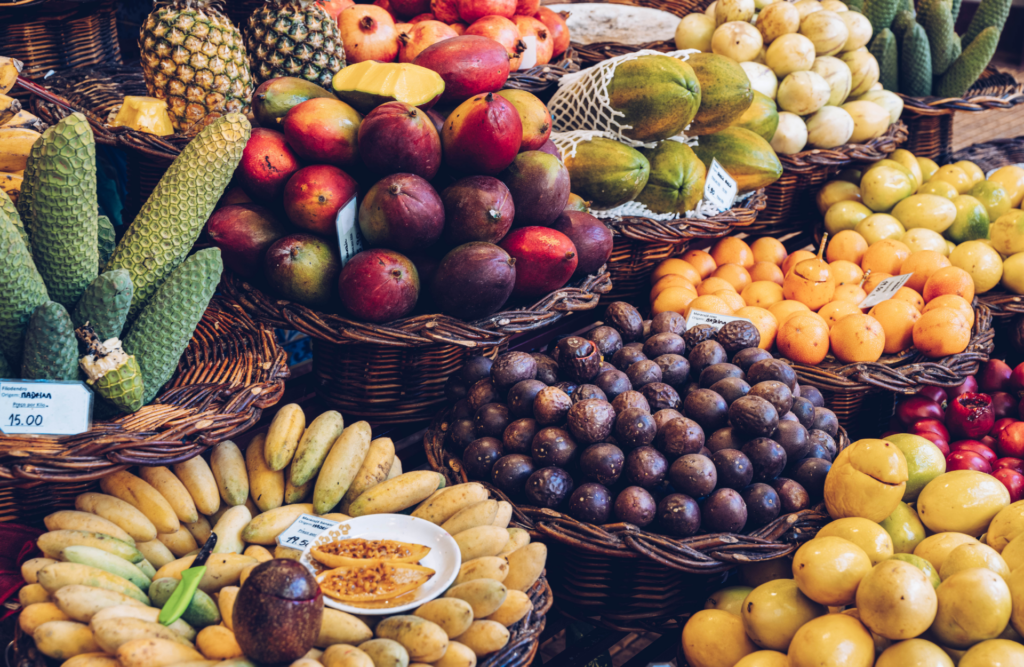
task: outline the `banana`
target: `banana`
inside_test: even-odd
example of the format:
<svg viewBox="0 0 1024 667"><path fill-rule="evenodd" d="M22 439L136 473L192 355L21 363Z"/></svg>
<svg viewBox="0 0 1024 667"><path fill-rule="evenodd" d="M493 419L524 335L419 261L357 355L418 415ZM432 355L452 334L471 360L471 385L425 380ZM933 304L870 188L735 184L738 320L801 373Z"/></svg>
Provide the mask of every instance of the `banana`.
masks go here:
<svg viewBox="0 0 1024 667"><path fill-rule="evenodd" d="M0 126L11 119L22 110L20 101L4 94L0 92Z"/></svg>
<svg viewBox="0 0 1024 667"><path fill-rule="evenodd" d="M47 125L41 119L27 111L22 109L9 120L0 124L4 129L26 129L35 131L40 133L46 129Z"/></svg>
<svg viewBox="0 0 1024 667"><path fill-rule="evenodd" d="M13 172L25 169L32 146L42 135L38 132L28 129L1 127L0 132L0 171L7 172ZM0 108L2 108L2 102L0 102Z"/></svg>
<svg viewBox="0 0 1024 667"><path fill-rule="evenodd" d="M189 492L181 480L171 472L169 468L162 466L139 468L139 476L155 488L164 497L181 523L195 523L199 517L196 506Z"/></svg>
<svg viewBox="0 0 1024 667"><path fill-rule="evenodd" d="M13 58L0 56L0 93L6 94L13 88L16 83L18 77L24 66L22 62Z"/></svg>
<svg viewBox="0 0 1024 667"><path fill-rule="evenodd" d="M10 199L17 205L23 181L22 171L14 173L8 173L0 172L0 190L3 190Z"/></svg>

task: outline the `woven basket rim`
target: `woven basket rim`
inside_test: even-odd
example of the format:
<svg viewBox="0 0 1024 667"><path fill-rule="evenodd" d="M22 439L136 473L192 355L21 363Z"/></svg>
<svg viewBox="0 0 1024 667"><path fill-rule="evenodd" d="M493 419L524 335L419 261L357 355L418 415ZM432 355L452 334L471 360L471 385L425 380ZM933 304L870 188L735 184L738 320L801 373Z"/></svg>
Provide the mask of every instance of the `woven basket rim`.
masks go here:
<svg viewBox="0 0 1024 667"><path fill-rule="evenodd" d="M86 433L60 437L0 435L0 443L6 451L18 453L0 458L0 486L32 484L43 482L71 483L94 480L134 465L168 465L190 459L210 446L251 428L261 417L263 410L277 404L282 398L289 373L286 354L277 341L272 330L251 318L238 304L217 296L208 308L180 361L174 376L153 401L135 413L104 421L95 421Z"/></svg>
<svg viewBox="0 0 1024 667"><path fill-rule="evenodd" d="M660 221L640 216L625 216L608 221L614 232L635 241L677 244L700 239L716 239L729 234L733 229L749 226L755 222L759 213L767 207L768 199L766 189L762 188L753 192L742 204L707 218L681 218L665 221Z"/></svg>
<svg viewBox="0 0 1024 667"><path fill-rule="evenodd" d="M712 574L724 572L740 564L781 558L795 551L798 542L810 538L819 528L830 520L827 514L811 509L780 516L774 521L748 534L720 533L678 538L648 531L626 523L616 523L599 526L578 521L559 511L517 504L488 482L468 479L459 457L447 451L444 446L445 434L452 409L447 408L434 420L424 434L424 447L430 467L444 475L451 485L473 480L485 486L491 494L511 504L518 521L526 526L533 536L544 541L552 540L585 553L623 559L645 558L671 569L694 574ZM840 425L839 441L844 449L850 442L846 431Z"/></svg>
<svg viewBox="0 0 1024 667"><path fill-rule="evenodd" d="M854 162L875 162L885 158L901 144L907 140L909 132L908 128L900 119L890 125L881 136L861 144L847 144L831 149L811 149L790 155L778 154L779 159L783 166L784 171L800 173L823 169L832 169L845 166Z"/></svg>
<svg viewBox="0 0 1024 667"><path fill-rule="evenodd" d="M1008 71L989 65L963 98L943 98L935 96L921 97L914 97L901 93L896 93L904 100L904 110L916 115L945 115L957 112L978 112L993 109L1008 109L1024 102L1024 83ZM1014 85L1005 84L998 86L996 90L990 92L984 85L985 79L997 76L1011 76L1015 81Z"/></svg>

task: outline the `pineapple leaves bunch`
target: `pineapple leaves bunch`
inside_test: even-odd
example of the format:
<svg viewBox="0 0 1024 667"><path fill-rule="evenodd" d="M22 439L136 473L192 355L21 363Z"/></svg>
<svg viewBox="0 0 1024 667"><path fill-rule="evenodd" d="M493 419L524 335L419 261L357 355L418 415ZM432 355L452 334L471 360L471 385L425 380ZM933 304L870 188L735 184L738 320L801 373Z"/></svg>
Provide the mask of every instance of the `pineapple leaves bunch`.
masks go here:
<svg viewBox="0 0 1024 667"><path fill-rule="evenodd" d="M167 4L161 4L149 15L141 28L139 42L143 72L149 94L167 102L169 115L176 131L190 135L194 134L208 122L227 113L248 113L254 88L249 61L241 33L224 14L209 5L209 0L173 0Z"/></svg>
<svg viewBox="0 0 1024 667"><path fill-rule="evenodd" d="M346 65L344 50L336 22L318 5L311 0L270 0L250 16L246 32L246 43L252 63L253 72L258 84L272 78L286 76L303 78L329 90L333 76Z"/></svg>

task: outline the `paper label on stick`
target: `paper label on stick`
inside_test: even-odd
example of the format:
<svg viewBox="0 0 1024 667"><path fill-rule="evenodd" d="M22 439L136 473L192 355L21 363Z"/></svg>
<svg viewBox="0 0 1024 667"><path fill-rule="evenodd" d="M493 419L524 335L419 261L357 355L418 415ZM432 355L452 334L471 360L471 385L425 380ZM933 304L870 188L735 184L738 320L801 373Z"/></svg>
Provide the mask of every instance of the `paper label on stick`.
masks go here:
<svg viewBox="0 0 1024 667"><path fill-rule="evenodd" d="M364 244L357 221L357 198L355 196L339 210L336 219L336 228L341 261L343 265L356 254L364 250Z"/></svg>
<svg viewBox="0 0 1024 667"><path fill-rule="evenodd" d="M913 274L909 273L888 278L881 281L864 300L857 306L862 309L869 308L893 297L896 292L907 283Z"/></svg>
<svg viewBox="0 0 1024 667"><path fill-rule="evenodd" d="M687 318L685 326L687 330L697 325L704 324L714 327L717 330L721 329L727 323L735 321L750 321L749 319L735 316L712 313L696 310L691 310L690 314Z"/></svg>
<svg viewBox="0 0 1024 667"><path fill-rule="evenodd" d="M302 550L307 547L323 532L337 526L339 522L307 514L303 514L285 530L277 536L277 542L281 546L298 550ZM347 534L349 526L343 526L341 530L343 534Z"/></svg>
<svg viewBox="0 0 1024 667"><path fill-rule="evenodd" d="M707 172L703 199L720 212L730 209L735 201L738 190L735 180L727 173L717 160L713 158L711 165Z"/></svg>
<svg viewBox="0 0 1024 667"><path fill-rule="evenodd" d="M39 381L7 379L0 381L0 432L10 435L19 434L48 435L74 435L87 431L90 426L93 403L93 392L82 382Z"/></svg>

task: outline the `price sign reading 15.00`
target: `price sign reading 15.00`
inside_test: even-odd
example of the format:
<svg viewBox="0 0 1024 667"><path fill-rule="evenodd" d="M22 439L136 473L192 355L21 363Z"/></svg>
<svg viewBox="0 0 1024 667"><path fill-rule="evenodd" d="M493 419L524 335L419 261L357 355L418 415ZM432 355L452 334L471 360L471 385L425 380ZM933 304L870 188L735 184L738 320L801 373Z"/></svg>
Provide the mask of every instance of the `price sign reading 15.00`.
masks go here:
<svg viewBox="0 0 1024 667"><path fill-rule="evenodd" d="M7 434L72 435L89 430L92 404L92 393L82 382L66 382L11 380L0 380L0 432Z"/></svg>

